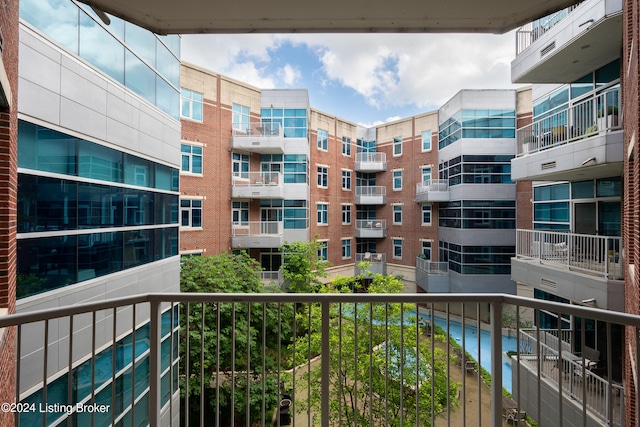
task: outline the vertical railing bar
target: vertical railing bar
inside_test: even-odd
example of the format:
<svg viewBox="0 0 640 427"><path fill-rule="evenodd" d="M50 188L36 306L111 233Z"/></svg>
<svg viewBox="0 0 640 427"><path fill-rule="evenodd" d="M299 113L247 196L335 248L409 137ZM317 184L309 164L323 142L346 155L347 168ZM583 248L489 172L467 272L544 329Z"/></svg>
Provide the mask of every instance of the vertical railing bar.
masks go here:
<svg viewBox="0 0 640 427"><path fill-rule="evenodd" d="M22 324L18 324L16 328L16 360L15 383L15 402L20 404L20 389L21 357L21 352L22 344L21 346L22 336ZM16 411L14 415L14 424L16 427L20 427L20 413Z"/></svg>
<svg viewBox="0 0 640 427"><path fill-rule="evenodd" d="M466 370L464 367L464 357L461 362L462 380L462 391L461 395L462 401L462 416L463 422L466 426ZM465 324L466 320L465 311L465 305L466 304L462 303L461 312L461 327L464 332L465 329ZM464 353L465 341L465 335L466 334L462 333L461 342ZM449 346L449 336L447 333L447 349ZM433 390L432 393L433 396Z"/></svg>
<svg viewBox="0 0 640 427"><path fill-rule="evenodd" d="M312 314L312 303L309 303L307 314L307 355L307 402L309 402L307 410L307 422L310 427L312 424L311 397L312 386L311 388L311 361L312 357L311 348L311 336ZM321 328L324 328L324 306L323 304L321 310L323 315ZM321 375L323 375L324 365L324 360L321 360ZM324 393L324 387L329 385L328 383L322 383L322 393ZM321 399L324 399L324 394L321 394ZM321 340L324 340L324 329L323 334ZM324 355L328 355L330 353L321 353ZM328 359L325 356L321 359ZM327 352L330 347L326 347ZM325 348L321 349L325 351ZM322 405L325 402L321 402Z"/></svg>
<svg viewBox="0 0 640 427"><path fill-rule="evenodd" d="M586 325L584 316L580 317L581 326L581 350L582 358L583 376L582 399L582 409L583 427L587 426L587 370L583 368L585 368L585 362L584 351L586 339L586 334L585 327Z"/></svg>
<svg viewBox="0 0 640 427"><path fill-rule="evenodd" d="M640 395L639 391L640 381L640 328L635 326L635 333L634 337L635 345L635 363L636 369L631 371L631 374L636 377L632 379L635 386L635 413L640 415ZM636 426L640 426L640 419L636 419Z"/></svg>
<svg viewBox="0 0 640 427"><path fill-rule="evenodd" d="M204 348L205 342L204 338L205 332L205 303L202 301L200 309L201 313L200 330L200 398L199 396L200 403L199 410L200 426L204 425L204 411L205 405L204 396L205 390L204 377ZM217 382L220 375L219 366L217 366L216 373L216 380ZM219 407L215 408L219 410ZM218 390L218 387L215 388Z"/></svg>
<svg viewBox="0 0 640 427"><path fill-rule="evenodd" d="M502 311L503 307L501 302L495 302L491 311L491 346L492 352L491 363L492 379L491 383L492 395L492 424L496 426L500 425L502 421L502 333ZM478 329L478 337L480 337L480 329ZM478 369L480 373L480 363L478 363Z"/></svg>
<svg viewBox="0 0 640 427"><path fill-rule="evenodd" d="M516 408L518 415L520 412L522 407L521 402L521 391L520 387L521 383L521 372L520 347L517 343L520 336L520 305L515 305L516 317L516 355L517 359L516 373L517 379L515 397L516 395L517 408ZM512 382L512 393L513 391L513 380ZM538 383L541 378L537 378ZM540 358L540 355L537 357Z"/></svg>
<svg viewBox="0 0 640 427"><path fill-rule="evenodd" d="M185 352L184 379L185 383L184 388L185 395L184 412L185 426L188 427L189 425L189 412L190 372L190 317L191 319L190 311L190 302L186 302L185 323Z"/></svg>
<svg viewBox="0 0 640 427"><path fill-rule="evenodd" d="M232 301L231 306L232 317L231 342L231 349L232 353L231 366L231 402L230 407L232 408L231 413L231 425L235 427L235 387L236 355L236 303Z"/></svg>
<svg viewBox="0 0 640 427"><path fill-rule="evenodd" d="M215 397L216 403L215 426L220 426L220 355L221 351L220 348L221 326L221 308L222 302L215 303L216 317L216 393ZM202 413L201 420L202 420L200 425L204 425L204 413ZM200 357L205 357L202 353ZM204 304L203 306L203 315L204 313ZM203 395L200 399L204 399Z"/></svg>
<svg viewBox="0 0 640 427"><path fill-rule="evenodd" d="M321 408L322 415L321 420L321 427L329 427L329 423L330 419L329 415L330 407L330 392L329 388L330 384L330 361L329 357L330 351L330 304L327 302L323 302L322 305L322 349L321 368L322 384L321 391L322 395Z"/></svg>
<svg viewBox="0 0 640 427"><path fill-rule="evenodd" d="M400 356L399 363L400 379L399 383L400 391L400 423L400 427L404 427L404 395L403 391L404 387L404 368L405 364L404 343L404 303L400 303L400 341L399 346Z"/></svg>
<svg viewBox="0 0 640 427"><path fill-rule="evenodd" d="M266 351L267 347L266 338L266 331L267 307L265 301L261 304L263 308L262 319L262 373L261 377L262 389L261 417L264 421L266 418L266 401L265 397L266 393ZM277 385L278 393L277 392L276 404L279 411L281 396L279 390L279 379L278 377ZM280 345L281 340L278 340L278 350Z"/></svg>
<svg viewBox="0 0 640 427"><path fill-rule="evenodd" d="M68 357L67 392L67 402L72 404L73 400L72 399L73 395L72 391L73 381L73 322L74 316L70 314L69 319L69 336ZM67 416L67 426L72 426L72 422L73 420L71 416ZM114 406L111 407L114 408ZM113 423L113 417L112 420Z"/></svg>
<svg viewBox="0 0 640 427"><path fill-rule="evenodd" d="M337 372L342 372L343 369L342 364L342 324L343 318L342 303L339 303L338 310L339 314L338 319L338 329L339 333L338 340L338 363ZM338 415L338 425L342 425L342 419L343 407L344 403L343 396L342 379L339 373L338 386L338 397L339 401L338 408L339 408Z"/></svg>
<svg viewBox="0 0 640 427"><path fill-rule="evenodd" d="M541 403L542 399L541 394L541 377L543 365L543 356L541 352L542 350L540 339L541 310L536 309L534 312L534 321L536 328L536 351L538 356L537 371L537 379L536 383L537 391L537 418L535 419L541 420Z"/></svg>
<svg viewBox="0 0 640 427"><path fill-rule="evenodd" d="M95 374L96 340L96 322L97 324L96 315L95 309L92 313L92 327L91 350L91 404L94 405L95 403ZM91 412L90 417L91 425L95 424L94 423L94 414L95 413ZM150 396L150 403L151 405L152 396ZM46 401L46 399L43 400Z"/></svg>
<svg viewBox="0 0 640 427"><path fill-rule="evenodd" d="M450 347L451 349L450 340L450 334L448 328L446 336L446 360L448 361L446 367L447 379L451 378L450 355ZM451 426L451 412L450 389L450 381L447 380L447 426ZM435 402L432 403L431 407L433 408ZM432 398L436 398L435 397L432 393ZM449 327L448 323L446 327ZM432 408L432 413L434 412Z"/></svg>
<svg viewBox="0 0 640 427"><path fill-rule="evenodd" d="M606 346L607 350L607 374L608 378L607 389L607 399L608 403L607 408L608 415L609 425L614 425L613 422L613 396L612 379L613 375L612 346L608 341ZM611 322L606 322L607 340L611 339L612 335L611 328Z"/></svg>
<svg viewBox="0 0 640 427"><path fill-rule="evenodd" d="M161 393L160 381L161 359L161 303L158 301L150 301L150 340L149 371L150 379L149 402L149 422L151 426L156 426L160 425Z"/></svg>
<svg viewBox="0 0 640 427"><path fill-rule="evenodd" d="M481 307L480 303L477 303L477 317L476 322L477 340L478 356L477 365L478 369L477 380L477 384L478 396L480 397L482 392L482 381L480 373L481 359L480 347L481 315ZM478 398L478 422L481 426L482 414L482 410L481 399L482 398ZM464 356L466 359L466 348L464 352ZM463 367L465 374L466 376L466 367ZM494 425L499 425L497 424L494 423ZM494 384L494 381L491 382Z"/></svg>
<svg viewBox="0 0 640 427"><path fill-rule="evenodd" d="M385 375L385 420L387 426L389 423L389 375ZM385 303L385 342L389 343L389 303ZM388 370L389 362L389 352L390 350L388 345L385 345L385 366Z"/></svg>
<svg viewBox="0 0 640 427"><path fill-rule="evenodd" d="M421 355L419 350L420 336L419 308L419 305L416 303L414 308L415 316L415 331L416 329L415 338L416 342L415 347L416 372L415 389L416 412L415 425L417 427L420 419L420 396L419 392L420 384L420 372L419 368L420 364L420 359ZM449 384L447 381L447 387Z"/></svg>
<svg viewBox="0 0 640 427"><path fill-rule="evenodd" d="M43 351L43 384L42 401L46 403L47 401L47 382L48 360L48 339L49 323L49 319L46 319L44 324ZM42 426L45 427L47 426L47 413L45 410L42 414ZM93 357L92 360L92 391L93 389ZM95 321L94 326L95 328Z"/></svg>
<svg viewBox="0 0 640 427"><path fill-rule="evenodd" d="M557 324L558 338L557 342L558 346L558 403L558 425L563 425L563 393L564 395L563 386L564 373L565 364L562 357L562 347L561 343L562 325L562 316L560 312L556 312L557 320ZM570 365L568 369L571 369Z"/></svg>
<svg viewBox="0 0 640 427"><path fill-rule="evenodd" d="M117 311L115 306L113 309L113 319L112 323L113 327L112 332L112 367L111 390L111 421L112 425L115 425L115 421L116 413L115 409L116 407L115 403L116 401L116 368L117 370L116 361L116 347L117 325L117 321L116 317ZM70 372L71 374L71 365L69 365ZM71 399L67 402L71 403Z"/></svg>
<svg viewBox="0 0 640 427"><path fill-rule="evenodd" d="M132 354L131 363L131 376L133 382L135 378L136 363L135 361L136 359L136 309L137 305L134 303L132 306L132 343L131 350ZM135 421L135 387L131 387L131 419Z"/></svg>
<svg viewBox="0 0 640 427"><path fill-rule="evenodd" d="M247 324L246 337L247 352L246 356L247 360L246 365L246 401L245 405L246 415L245 419L246 427L250 427L251 411L250 412L251 392L251 379L250 375L251 369L251 313L252 303L246 303L247 311Z"/></svg>
<svg viewBox="0 0 640 427"><path fill-rule="evenodd" d="M173 411L174 379L175 374L174 371L174 345L178 347L178 342L175 342L174 335L176 326L175 322L176 322L175 314L174 310L178 310L178 304L174 301L170 301L170 314L171 318L170 325L171 323L170 334L170 343L169 370L169 416L170 424L174 423L173 422L173 417L174 409ZM178 349L178 355L179 353L179 347Z"/></svg>
<svg viewBox="0 0 640 427"><path fill-rule="evenodd" d="M431 357L431 367L435 367L435 330L434 309L434 305L432 302L430 305L430 335ZM433 410L435 401L435 369L431 369L431 425L435 425L435 411ZM448 347L449 343L447 338L446 344ZM446 363L450 363L449 361Z"/></svg>
<svg viewBox="0 0 640 427"><path fill-rule="evenodd" d="M293 346L293 356L292 379L292 389L295 393L296 387L296 382L297 360L297 316L298 308L297 310L298 303L294 301L293 306L293 317L292 332L293 336L292 340ZM294 410L291 410L290 412L292 416L292 425L296 426L295 425L296 415L295 404L296 398L294 398Z"/></svg>
<svg viewBox="0 0 640 427"><path fill-rule="evenodd" d="M368 324L369 330L369 345L368 349L369 353L369 387L369 424L373 426L373 304L369 304L369 320Z"/></svg>
<svg viewBox="0 0 640 427"><path fill-rule="evenodd" d="M354 369L354 378L357 373L358 369L357 357L358 341L358 304L353 302L354 310L354 316L353 320L354 324L354 353L353 357ZM357 413L358 403L357 401L358 385L357 381L354 381L354 397L353 410L352 415L354 424L357 424Z"/></svg>

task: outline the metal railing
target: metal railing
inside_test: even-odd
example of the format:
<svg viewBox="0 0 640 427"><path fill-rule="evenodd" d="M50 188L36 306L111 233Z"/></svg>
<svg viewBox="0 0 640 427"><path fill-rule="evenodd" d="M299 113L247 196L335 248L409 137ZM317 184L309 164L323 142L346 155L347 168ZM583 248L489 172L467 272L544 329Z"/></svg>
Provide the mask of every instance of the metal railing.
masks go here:
<svg viewBox="0 0 640 427"><path fill-rule="evenodd" d="M545 263L559 266L608 279L623 279L622 260L622 244L621 237L576 234L567 232L555 232L519 229L516 232L516 258L533 259Z"/></svg>
<svg viewBox="0 0 640 427"><path fill-rule="evenodd" d="M523 52L525 50L533 43L566 17L580 4L576 5L573 5L567 8L549 15L527 24L520 28L516 32L516 56Z"/></svg>
<svg viewBox="0 0 640 427"><path fill-rule="evenodd" d="M369 262L373 264L380 263L386 263L386 253L372 253L366 252L364 253L356 253L356 259L355 257L356 264L363 262Z"/></svg>
<svg viewBox="0 0 640 427"><path fill-rule="evenodd" d="M605 132L622 129L622 124L619 116L621 96L619 88L608 90L593 97L579 102L565 109L535 121L531 124L517 130L517 156L534 153L576 141Z"/></svg>
<svg viewBox="0 0 640 427"><path fill-rule="evenodd" d="M386 196L387 191L385 186L356 186L356 196Z"/></svg>
<svg viewBox="0 0 640 427"><path fill-rule="evenodd" d="M248 236L271 235L282 235L284 229L282 221L248 221L244 222L232 223L232 236Z"/></svg>
<svg viewBox="0 0 640 427"><path fill-rule="evenodd" d="M416 259L416 268L417 268L429 274L448 274L449 269L448 268L448 262L435 262L418 257Z"/></svg>
<svg viewBox="0 0 640 427"><path fill-rule="evenodd" d="M386 220L378 220L374 219L372 220L356 220L355 229L375 230L386 230Z"/></svg>
<svg viewBox="0 0 640 427"><path fill-rule="evenodd" d="M16 402L25 403L40 390L41 402L65 405L63 411L35 412L37 425L72 422L73 417L86 417L87 425L102 422L115 424L125 418L148 417L148 425L156 426L182 423L213 426L245 424L309 426L354 425L354 419L368 420L370 425L433 425L436 418L448 419L448 425L502 425L503 416L511 411L527 411L527 415L543 424L564 425L564 420L593 418L615 426L624 425L624 392L613 366L625 347L622 337L610 333L613 328L625 329L636 337L640 331L640 316L500 294L304 294L277 293L249 294L181 294L151 294L0 317L0 328L16 327ZM539 342L525 347L516 339L510 364L503 361L503 313L515 313L514 337L524 337L518 326L522 320L544 313L581 318L584 344L584 319L596 320L607 332L601 339L603 372L596 378L580 364L585 359ZM103 404L107 412L82 414L75 399L82 390L85 405ZM503 379L510 376L512 400L503 400ZM478 365L491 374L491 386L484 385ZM164 369L170 359L177 361L179 344L180 369ZM478 404L478 414L468 421L464 411ZM80 391L77 381L80 367L87 382ZM437 331L437 325L453 334L448 342ZM537 337L542 329L528 329L529 337ZM489 413L483 412L481 402L490 402ZM16 414L16 425L20 425L25 412ZM470 374L466 371L472 358L475 370ZM640 354L634 355L636 364L640 363ZM145 351L136 349L141 342ZM37 378L27 383L24 378Z"/></svg>
<svg viewBox="0 0 640 427"><path fill-rule="evenodd" d="M433 179L428 181L424 181L416 184L416 194L426 193L431 192L444 192L448 191L448 180Z"/></svg>
<svg viewBox="0 0 640 427"><path fill-rule="evenodd" d="M244 123L233 123L233 137L283 137L282 128L278 122L263 123L259 122L253 122L248 124Z"/></svg>
<svg viewBox="0 0 640 427"><path fill-rule="evenodd" d="M356 152L355 163L386 163L386 153L380 152Z"/></svg>
<svg viewBox="0 0 640 427"><path fill-rule="evenodd" d="M260 272L261 276L261 280L265 281L266 280L274 281L278 283L281 283L283 279L282 278L282 272L281 270L278 270L274 271L262 271Z"/></svg>
<svg viewBox="0 0 640 427"><path fill-rule="evenodd" d="M280 185L283 183L283 174L280 172L233 172L232 187L246 187L253 186L258 187Z"/></svg>

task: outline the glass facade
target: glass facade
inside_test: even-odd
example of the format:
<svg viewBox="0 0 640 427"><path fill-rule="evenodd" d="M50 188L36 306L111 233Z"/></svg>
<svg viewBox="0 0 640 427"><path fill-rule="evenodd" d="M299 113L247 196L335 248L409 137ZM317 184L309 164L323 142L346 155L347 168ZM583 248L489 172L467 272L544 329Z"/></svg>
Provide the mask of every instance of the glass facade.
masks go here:
<svg viewBox="0 0 640 427"><path fill-rule="evenodd" d="M510 161L514 156L502 155L462 155L441 163L438 165L440 179L448 180L449 187L460 184L514 184L511 180L511 168Z"/></svg>
<svg viewBox="0 0 640 427"><path fill-rule="evenodd" d="M438 140L440 149L449 145L462 138L486 139L503 138L515 138L516 126L516 115L515 110L461 110L439 126Z"/></svg>
<svg viewBox="0 0 640 427"><path fill-rule="evenodd" d="M454 201L439 204L439 226L444 227L468 229L515 229L516 211L514 200L465 200L463 201Z"/></svg>
<svg viewBox="0 0 640 427"><path fill-rule="evenodd" d="M272 108L263 108L261 111L261 123L278 123L283 129L285 138L307 138L307 109L294 109Z"/></svg>
<svg viewBox="0 0 640 427"><path fill-rule="evenodd" d="M450 270L462 274L499 274L503 275L510 274L511 268L511 257L515 257L515 246L467 246L449 242L439 241L439 254L441 262L448 262Z"/></svg>
<svg viewBox="0 0 640 427"><path fill-rule="evenodd" d="M180 49L179 36L175 35L159 37L130 23L110 15L111 24L107 26L97 17L90 7L83 5L79 7L75 3L56 0L25 0L20 2L20 18L72 53L80 57L119 83L132 90L146 100L174 118L179 120L180 92L179 80L180 72Z"/></svg>
<svg viewBox="0 0 640 427"><path fill-rule="evenodd" d="M60 408L65 408L69 405L83 404L90 405L94 394L94 402L99 405L108 405L111 410L101 413L77 412L73 411L69 414L64 410L47 413L46 423L43 423L43 412L37 410L20 414L20 425L52 425L66 424L65 419L78 426L85 425L106 426L111 425L113 415L117 425L146 425L148 421L149 357L150 324L146 323L112 345L97 353L94 359L88 359L78 364L69 372L63 374L46 385L46 402L42 388L21 400L23 404L32 404L39 409L41 404L56 405ZM172 394L178 392L178 305L162 314L161 339L161 405L168 404ZM135 412L135 423L130 419ZM73 400L67 399L70 394ZM95 369L91 369L94 362Z"/></svg>

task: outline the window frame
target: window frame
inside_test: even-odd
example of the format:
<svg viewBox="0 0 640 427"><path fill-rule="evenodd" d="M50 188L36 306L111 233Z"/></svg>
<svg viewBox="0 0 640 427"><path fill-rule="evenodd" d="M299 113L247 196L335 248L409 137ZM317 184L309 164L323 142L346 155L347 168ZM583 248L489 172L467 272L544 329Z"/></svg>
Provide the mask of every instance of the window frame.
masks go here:
<svg viewBox="0 0 640 427"><path fill-rule="evenodd" d="M352 177L353 175L351 170L347 169L342 169L341 173L342 175L342 190L347 191L351 191L352 189Z"/></svg>
<svg viewBox="0 0 640 427"><path fill-rule="evenodd" d="M421 144L421 152L428 152L432 151L432 145L433 147L432 141L433 133L431 129L420 132L422 133L421 134L422 139ZM425 142L428 142L428 147L425 147ZM425 137L428 132L428 136L427 138Z"/></svg>
<svg viewBox="0 0 640 427"><path fill-rule="evenodd" d="M180 229L203 229L203 198L199 197L180 197L180 209L179 207L180 214ZM199 225L194 225L194 212L198 211L200 212ZM184 213L188 213L188 225L183 225ZM189 206L183 206L183 202L189 201ZM195 201L200 206L193 206Z"/></svg>
<svg viewBox="0 0 640 427"><path fill-rule="evenodd" d="M392 142L393 150L392 148L393 157L397 157L402 156L403 152L403 138L400 136L393 138L393 144Z"/></svg>
<svg viewBox="0 0 640 427"><path fill-rule="evenodd" d="M392 223L394 225L402 225L403 210L403 206L400 204L395 204L393 205L392 206L393 210Z"/></svg>
<svg viewBox="0 0 640 427"><path fill-rule="evenodd" d="M342 155L349 157L351 157L351 138L349 137L343 136L342 139Z"/></svg>
<svg viewBox="0 0 640 427"><path fill-rule="evenodd" d="M318 260L322 262L327 262L328 260L328 240L318 240L319 246L317 253Z"/></svg>
<svg viewBox="0 0 640 427"><path fill-rule="evenodd" d="M317 187L320 188L328 188L328 176L329 166L325 165L317 165Z"/></svg>
<svg viewBox="0 0 640 427"><path fill-rule="evenodd" d="M327 130L322 129L318 128L320 129L317 129L317 146L318 150L327 152L328 150L328 146L329 134Z"/></svg>
<svg viewBox="0 0 640 427"><path fill-rule="evenodd" d="M431 203L423 203L421 207L421 224L424 226L431 226L433 222L433 207ZM428 211L428 216L429 220L425 221L426 216ZM427 208L428 206L428 209L424 209Z"/></svg>
<svg viewBox="0 0 640 427"><path fill-rule="evenodd" d="M204 163L203 165L204 148L203 144L199 144L190 142L181 141L181 157L180 174L186 174L202 176ZM200 157L200 172L193 171L193 159ZM183 169L183 162L184 158L188 158L188 162L189 166L187 171ZM188 153L182 150L186 147L190 147L190 151ZM194 153L193 150L194 148L199 149L201 153Z"/></svg>
<svg viewBox="0 0 640 427"><path fill-rule="evenodd" d="M392 258L395 259L402 259L403 243L403 239L399 238L394 238L396 239L392 239L392 254L393 254ZM396 253L400 253L397 256Z"/></svg>
<svg viewBox="0 0 640 427"><path fill-rule="evenodd" d="M203 123L204 117L204 113L203 109L204 101L204 94L190 89L185 88L181 88L180 93L180 118L182 118ZM194 105L196 105L199 104L200 119L194 117ZM185 105L185 101L189 107L189 115L183 115L183 108ZM201 100L194 100L193 94L200 95ZM185 97L185 92L189 92L189 98Z"/></svg>
<svg viewBox="0 0 640 427"><path fill-rule="evenodd" d="M352 222L352 205L350 204L342 204L341 207L342 221L342 225L350 225ZM345 219L349 220L345 222Z"/></svg>
<svg viewBox="0 0 640 427"><path fill-rule="evenodd" d="M352 258L352 239L350 238L343 238L345 239L341 239L342 259L348 259Z"/></svg>
<svg viewBox="0 0 640 427"><path fill-rule="evenodd" d="M392 171L392 187L393 191L401 191L403 186L403 170L401 169L396 169ZM397 182L399 182L399 186L396 186Z"/></svg>
<svg viewBox="0 0 640 427"><path fill-rule="evenodd" d="M326 202L319 202L316 204L317 210L317 225L323 225L321 226L328 225L328 212L329 204Z"/></svg>
<svg viewBox="0 0 640 427"><path fill-rule="evenodd" d="M250 107L240 104L236 103L232 103L232 129L247 132L250 126ZM246 125L246 128L241 126ZM244 122L246 118L246 123Z"/></svg>

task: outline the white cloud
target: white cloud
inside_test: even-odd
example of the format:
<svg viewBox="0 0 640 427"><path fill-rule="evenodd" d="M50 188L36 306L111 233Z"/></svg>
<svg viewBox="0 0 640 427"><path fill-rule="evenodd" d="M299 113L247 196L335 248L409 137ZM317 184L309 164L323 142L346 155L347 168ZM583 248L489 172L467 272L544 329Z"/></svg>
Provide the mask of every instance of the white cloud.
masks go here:
<svg viewBox="0 0 640 427"><path fill-rule="evenodd" d="M301 71L297 67L287 64L285 66L278 70L278 75L283 82L288 86L292 86L296 84L300 80L301 76Z"/></svg>

